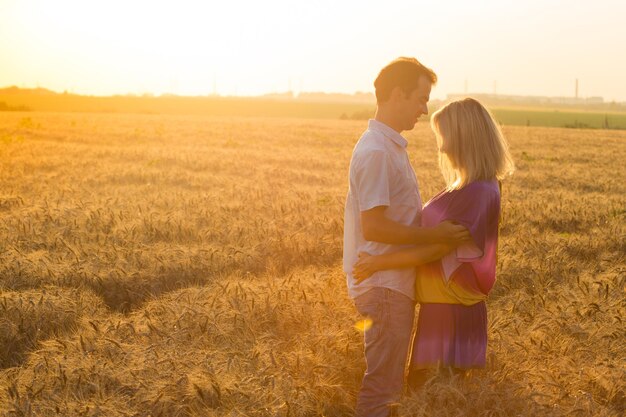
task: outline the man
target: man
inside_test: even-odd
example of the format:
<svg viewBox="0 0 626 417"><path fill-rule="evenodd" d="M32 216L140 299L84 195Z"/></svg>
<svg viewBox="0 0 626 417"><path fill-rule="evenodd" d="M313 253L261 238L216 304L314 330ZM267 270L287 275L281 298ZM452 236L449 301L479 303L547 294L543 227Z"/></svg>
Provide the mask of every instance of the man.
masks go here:
<svg viewBox="0 0 626 417"><path fill-rule="evenodd" d="M390 405L399 400L404 382L404 372L411 336L414 314L415 268L381 271L360 282L352 276L352 270L360 252L375 254L388 253L409 245L444 243L445 245L425 246L432 261L446 254L442 249L448 245L455 246L468 236L465 227L446 222L430 229L420 227L421 200L417 180L406 151L408 141L399 133L412 129L421 115L427 114L431 88L437 81L436 74L415 59L400 57L382 69L374 83L377 101L375 119L369 121L369 126L354 148L350 165L349 186L345 209L344 226L344 270L347 275L348 290L360 314L371 318L371 325L364 333L366 370L358 396L356 416L389 416Z"/></svg>

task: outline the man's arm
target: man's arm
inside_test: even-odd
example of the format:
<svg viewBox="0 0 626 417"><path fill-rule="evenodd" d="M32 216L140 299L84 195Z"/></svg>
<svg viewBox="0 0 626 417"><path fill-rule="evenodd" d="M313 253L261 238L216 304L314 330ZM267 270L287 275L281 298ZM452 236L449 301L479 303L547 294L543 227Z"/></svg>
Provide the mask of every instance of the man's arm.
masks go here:
<svg viewBox="0 0 626 417"><path fill-rule="evenodd" d="M404 225L389 219L385 215L386 206L378 206L368 210L361 212L361 225L364 237L367 241L373 241L391 244L410 244L441 243L451 245L455 247L464 241L470 239L470 235L466 228L448 221L443 222L432 228L410 226Z"/></svg>
<svg viewBox="0 0 626 417"><path fill-rule="evenodd" d="M359 253L359 258L353 269L352 273L358 284L376 272L384 270L409 268L428 263L441 258L454 248L444 244L429 244L427 245L422 245L382 255L370 255L366 253Z"/></svg>

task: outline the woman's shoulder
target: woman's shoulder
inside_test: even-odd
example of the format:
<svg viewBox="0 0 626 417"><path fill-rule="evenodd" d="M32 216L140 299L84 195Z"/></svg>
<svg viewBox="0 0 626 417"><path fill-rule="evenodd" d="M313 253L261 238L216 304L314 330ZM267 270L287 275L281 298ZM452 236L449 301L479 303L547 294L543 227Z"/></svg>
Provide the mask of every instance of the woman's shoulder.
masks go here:
<svg viewBox="0 0 626 417"><path fill-rule="evenodd" d="M461 194L469 195L474 195L478 194L485 197L492 196L500 196L500 190L499 185L497 180L478 180L480 181L475 181L468 184L459 190L454 190Z"/></svg>
<svg viewBox="0 0 626 417"><path fill-rule="evenodd" d="M448 191L448 200L453 204L469 208L470 207L485 207L493 205L499 205L500 199L500 193L499 186L497 181L475 181L459 189Z"/></svg>
<svg viewBox="0 0 626 417"><path fill-rule="evenodd" d="M499 186L496 180L491 181L483 180L472 182L461 188L457 189L445 189L441 191L430 200L426 205L430 205L436 202L440 204L448 204L456 202L463 202L464 205L473 202L485 202L489 200L499 200L500 194Z"/></svg>

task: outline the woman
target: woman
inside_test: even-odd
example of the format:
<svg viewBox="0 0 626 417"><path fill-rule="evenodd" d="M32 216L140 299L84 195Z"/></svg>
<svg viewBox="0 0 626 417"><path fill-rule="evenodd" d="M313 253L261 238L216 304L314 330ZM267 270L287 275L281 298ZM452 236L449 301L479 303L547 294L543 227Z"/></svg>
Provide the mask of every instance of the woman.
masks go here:
<svg viewBox="0 0 626 417"><path fill-rule="evenodd" d="M421 305L411 361L410 383L416 384L426 376L421 370L442 366L458 371L485 366L487 327L485 300L495 281L497 238L500 213L500 197L499 180L512 173L514 168L507 144L497 124L487 109L475 99L468 98L449 103L432 115L431 126L436 135L439 152L439 165L448 186L423 206L422 227L432 227L445 220L451 220L465 226L473 239L449 251L443 258L429 263L424 246L407 249L386 255L372 256L361 253L353 274L361 280L380 270L417 266L416 301Z"/></svg>

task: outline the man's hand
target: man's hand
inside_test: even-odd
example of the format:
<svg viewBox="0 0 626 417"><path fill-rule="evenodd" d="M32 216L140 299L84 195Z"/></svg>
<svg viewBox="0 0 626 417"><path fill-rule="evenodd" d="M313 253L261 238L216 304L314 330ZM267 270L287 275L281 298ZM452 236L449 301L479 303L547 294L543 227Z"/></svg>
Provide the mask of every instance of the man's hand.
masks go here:
<svg viewBox="0 0 626 417"><path fill-rule="evenodd" d="M456 247L463 243L471 240L472 238L468 230L464 226L449 220L447 220L438 224L434 229L435 237L436 235L435 241L454 247Z"/></svg>
<svg viewBox="0 0 626 417"><path fill-rule="evenodd" d="M374 273L378 271L375 257L365 252L360 252L358 255L358 260L354 266L352 272L353 276L356 280L356 283L359 284L364 280L371 276Z"/></svg>

